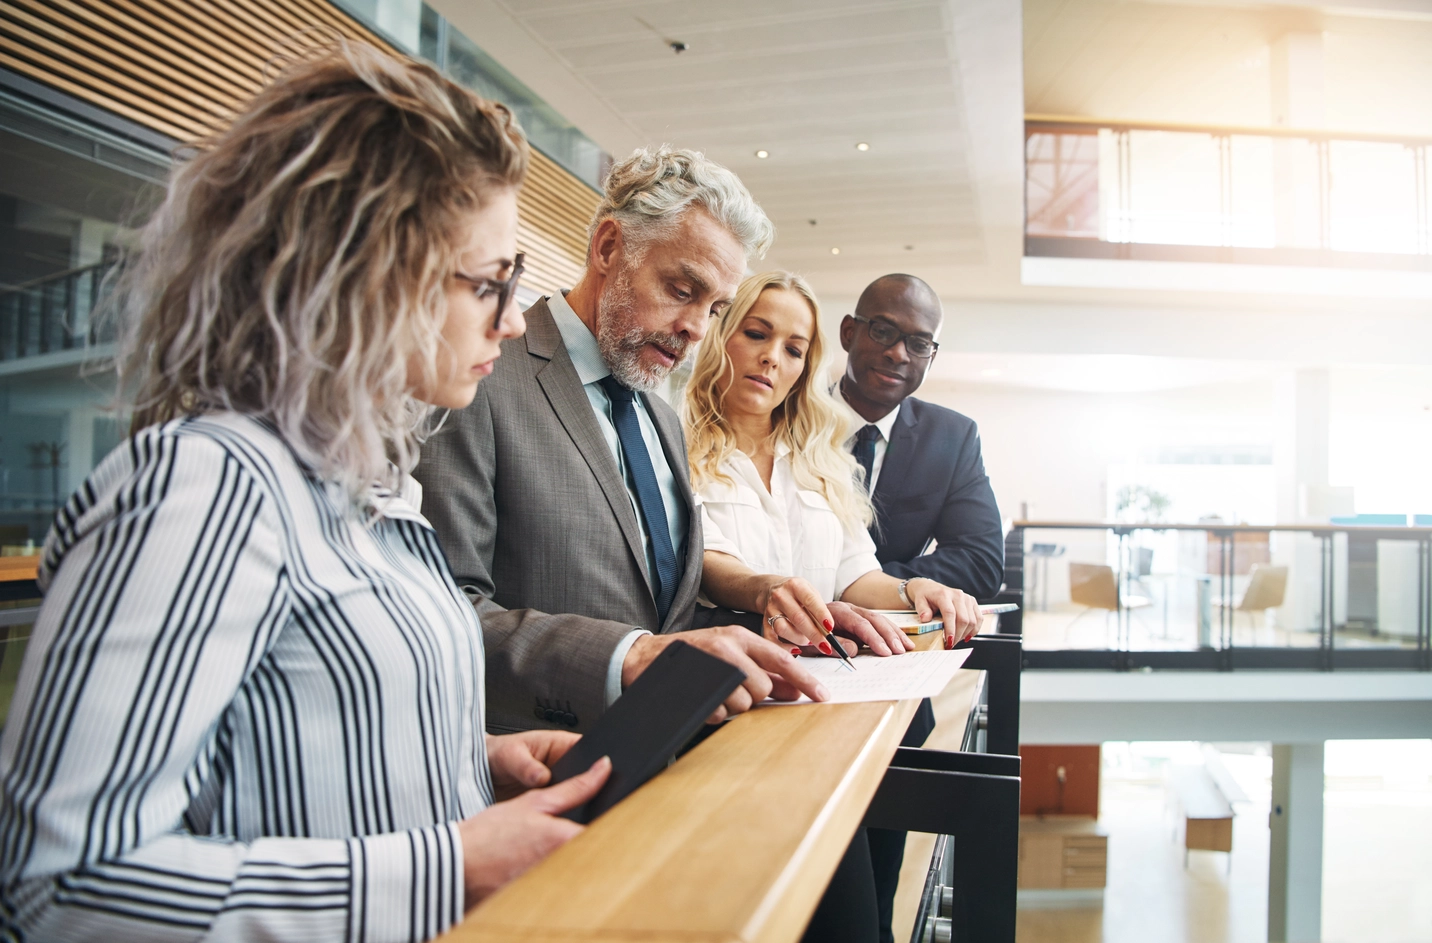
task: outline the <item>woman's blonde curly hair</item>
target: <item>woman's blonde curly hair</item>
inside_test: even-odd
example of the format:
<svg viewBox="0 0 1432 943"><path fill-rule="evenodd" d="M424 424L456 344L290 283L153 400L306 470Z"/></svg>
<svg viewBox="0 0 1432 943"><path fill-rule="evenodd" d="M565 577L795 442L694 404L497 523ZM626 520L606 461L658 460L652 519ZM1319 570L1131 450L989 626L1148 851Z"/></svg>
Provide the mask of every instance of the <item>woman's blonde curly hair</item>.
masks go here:
<svg viewBox="0 0 1432 943"><path fill-rule="evenodd" d="M723 410L721 388L735 370L725 348L763 292L770 290L798 292L811 309L814 326L804 369L785 399L773 412L772 440L789 446L794 476L799 487L821 493L849 532L871 526L874 511L867 496L858 485L859 467L844 447L849 419L828 388L825 343L819 323L819 303L806 280L790 272L774 271L748 277L740 285L733 300L704 339L685 390L681 413L686 435L693 488L699 492L708 481L731 482L720 466L736 451L736 439Z"/></svg>
<svg viewBox="0 0 1432 943"><path fill-rule="evenodd" d="M526 139L507 107L478 97L424 64L395 58L363 44L337 40L293 58L228 127L196 145L193 156L175 165L165 200L143 229L138 249L125 260L107 306L121 333L117 363L122 401L131 406L133 430L189 414L230 409L268 421L317 475L342 482L354 497L416 464L420 431L432 409L409 395L409 358L426 363L432 387L447 308L445 285L458 266L464 217L500 189L520 187L529 160Z"/></svg>

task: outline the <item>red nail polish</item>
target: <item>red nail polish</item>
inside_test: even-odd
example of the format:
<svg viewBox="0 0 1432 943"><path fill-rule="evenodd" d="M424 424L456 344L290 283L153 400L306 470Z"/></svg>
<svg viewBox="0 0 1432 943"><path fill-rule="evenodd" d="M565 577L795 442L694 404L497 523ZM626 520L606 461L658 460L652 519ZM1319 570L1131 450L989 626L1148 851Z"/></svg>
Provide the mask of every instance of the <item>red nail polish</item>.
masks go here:
<svg viewBox="0 0 1432 943"><path fill-rule="evenodd" d="M801 649L798 647L792 647L789 652L794 656L801 656Z"/></svg>
<svg viewBox="0 0 1432 943"><path fill-rule="evenodd" d="M832 622L829 620L824 620L823 625L827 632L832 632L834 627Z"/></svg>
<svg viewBox="0 0 1432 943"><path fill-rule="evenodd" d="M945 641L944 648L947 650L952 650L954 647L954 639L950 636L946 636Z"/></svg>
<svg viewBox="0 0 1432 943"><path fill-rule="evenodd" d="M833 655L833 648L826 641L820 641L817 646L818 650L823 654L828 655Z"/></svg>

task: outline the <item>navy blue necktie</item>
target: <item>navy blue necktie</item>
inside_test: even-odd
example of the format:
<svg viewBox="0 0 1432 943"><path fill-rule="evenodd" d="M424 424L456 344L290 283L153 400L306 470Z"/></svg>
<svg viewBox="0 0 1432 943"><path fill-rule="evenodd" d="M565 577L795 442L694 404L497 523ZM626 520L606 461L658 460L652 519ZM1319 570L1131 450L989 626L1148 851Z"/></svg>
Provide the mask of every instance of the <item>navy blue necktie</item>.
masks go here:
<svg viewBox="0 0 1432 943"><path fill-rule="evenodd" d="M634 391L621 385L612 375L599 380L612 402L612 416L629 473L648 532L655 561L654 592L661 625L654 628L657 632L665 622L673 600L680 575L670 536L666 511L654 470L633 404Z"/></svg>
<svg viewBox="0 0 1432 943"><path fill-rule="evenodd" d="M866 424L858 432L855 439L853 454L858 463L865 471L864 486L867 493L872 492L871 483L873 474L876 444L882 436L878 428L873 424Z"/></svg>

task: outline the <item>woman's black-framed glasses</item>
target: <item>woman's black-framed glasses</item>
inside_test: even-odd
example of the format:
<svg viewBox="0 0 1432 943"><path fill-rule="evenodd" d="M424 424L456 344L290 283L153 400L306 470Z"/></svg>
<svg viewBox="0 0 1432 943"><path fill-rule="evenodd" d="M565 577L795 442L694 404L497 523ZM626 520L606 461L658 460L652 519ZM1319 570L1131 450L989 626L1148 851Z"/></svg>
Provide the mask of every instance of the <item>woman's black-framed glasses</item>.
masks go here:
<svg viewBox="0 0 1432 943"><path fill-rule="evenodd" d="M491 328L494 332L500 329L503 315L511 299L524 268L525 253L519 253L515 255L511 272L508 278L504 280L471 277L460 272L455 274L458 279L472 286L479 301L496 292L498 299L497 311Z"/></svg>
<svg viewBox="0 0 1432 943"><path fill-rule="evenodd" d="M890 348L903 340L907 351L913 357L924 359L932 356L940 348L938 343L920 335L904 333L888 322L864 317L852 314L853 320L866 324L868 333L871 339L883 347Z"/></svg>

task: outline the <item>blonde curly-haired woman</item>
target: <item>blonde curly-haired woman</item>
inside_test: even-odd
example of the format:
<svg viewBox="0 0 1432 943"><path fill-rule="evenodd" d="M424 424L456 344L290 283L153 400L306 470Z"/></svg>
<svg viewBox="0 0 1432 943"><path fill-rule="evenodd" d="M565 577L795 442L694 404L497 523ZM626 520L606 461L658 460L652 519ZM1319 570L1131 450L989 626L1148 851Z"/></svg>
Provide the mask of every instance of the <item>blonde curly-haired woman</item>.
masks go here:
<svg viewBox="0 0 1432 943"><path fill-rule="evenodd" d="M549 767L577 738L566 731L485 737L483 635L409 486L420 434L434 407L463 408L524 318L511 302L518 274L516 195L527 167L527 143L507 108L470 94L429 67L342 44L296 60L233 121L178 168L119 289L121 387L134 411L133 437L105 459L61 511L47 540L39 579L46 591L0 746L0 938L43 940L295 940L406 941L430 938L580 829L555 814L587 800L606 779L609 763L548 789Z"/></svg>

